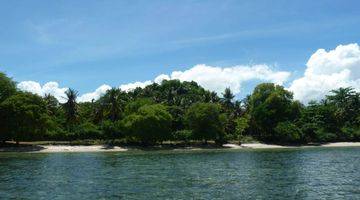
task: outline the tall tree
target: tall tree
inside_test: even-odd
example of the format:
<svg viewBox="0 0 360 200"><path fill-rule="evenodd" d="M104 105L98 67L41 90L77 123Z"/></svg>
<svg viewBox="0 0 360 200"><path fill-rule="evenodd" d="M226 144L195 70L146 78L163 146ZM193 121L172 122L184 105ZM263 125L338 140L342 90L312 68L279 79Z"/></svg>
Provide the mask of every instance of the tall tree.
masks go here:
<svg viewBox="0 0 360 200"><path fill-rule="evenodd" d="M235 97L230 89L231 88L226 88L223 94L221 95L223 95L222 102L227 110L231 110L233 107L233 101L234 97Z"/></svg>
<svg viewBox="0 0 360 200"><path fill-rule="evenodd" d="M107 111L106 112L106 116L113 122L120 119L122 107L123 102L122 95L124 95L120 89L116 88L111 88L113 89L108 90L105 95L101 98L101 103L104 108L103 110Z"/></svg>
<svg viewBox="0 0 360 200"><path fill-rule="evenodd" d="M12 81L12 79L8 77L4 73L0 72L0 102L4 101L7 98L14 94L15 94L16 90L16 86L14 81Z"/></svg>
<svg viewBox="0 0 360 200"><path fill-rule="evenodd" d="M335 114L337 118L339 124L337 125L341 126L345 125L346 122L356 122L356 117L357 119L359 112L360 114L360 93L357 93L353 88L349 87L347 88L340 88L336 90L332 90L330 95L327 95L326 98L327 99L329 103L333 104L336 108L336 112Z"/></svg>
<svg viewBox="0 0 360 200"><path fill-rule="evenodd" d="M77 101L78 93L76 90L69 88L65 93L66 97L66 101L63 105L64 110L65 112L66 122L69 130L71 130L73 129L73 125L77 122L78 110L78 106Z"/></svg>
<svg viewBox="0 0 360 200"><path fill-rule="evenodd" d="M17 143L21 140L32 140L41 139L42 134L46 133L47 128L46 124L47 118L46 105L42 98L36 95L30 93L20 92L14 95L13 95L0 104L0 121L4 122L0 132L3 140L8 139L14 139Z"/></svg>
<svg viewBox="0 0 360 200"><path fill-rule="evenodd" d="M254 90L249 100L249 110L252 127L258 137L263 140L277 142L276 133L274 130L278 123L286 121L292 121L297 118L300 112L298 102L294 103L293 98L293 94L285 89L281 86L270 83L265 83L257 85Z"/></svg>
<svg viewBox="0 0 360 200"><path fill-rule="evenodd" d="M234 97L235 97L230 89L231 88L226 88L224 92L225 93L222 93L223 96L221 100L222 106L225 113L225 130L226 134L231 135L233 135L235 132L236 127L235 118L235 106L233 101Z"/></svg>
<svg viewBox="0 0 360 200"><path fill-rule="evenodd" d="M53 95L49 94L45 94L45 96L43 98L46 105L47 110L49 115L51 116L55 115L59 106L59 102Z"/></svg>
<svg viewBox="0 0 360 200"><path fill-rule="evenodd" d="M195 139L203 140L207 141L208 140L214 140L219 143L224 142L224 123L222 119L220 114L221 110L219 105L215 104L207 103L196 103L189 107L189 108L186 112L185 117L185 121L189 129L193 131Z"/></svg>
<svg viewBox="0 0 360 200"><path fill-rule="evenodd" d="M126 117L123 121L125 127L132 136L136 138L144 144L146 145L153 144L157 142L161 142L166 139L169 139L171 135L171 124L172 118L171 114L167 111L166 106L159 104L154 104L152 105L145 105L140 108L134 113Z"/></svg>

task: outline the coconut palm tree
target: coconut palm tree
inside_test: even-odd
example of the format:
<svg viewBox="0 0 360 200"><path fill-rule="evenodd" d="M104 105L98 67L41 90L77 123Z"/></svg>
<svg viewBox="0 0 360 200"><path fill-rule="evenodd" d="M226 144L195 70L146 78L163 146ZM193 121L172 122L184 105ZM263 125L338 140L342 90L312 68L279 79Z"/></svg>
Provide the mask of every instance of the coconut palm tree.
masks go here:
<svg viewBox="0 0 360 200"><path fill-rule="evenodd" d="M227 111L230 111L233 107L233 100L235 96L233 94L230 89L231 88L226 88L223 94L223 98L221 99L224 106Z"/></svg>
<svg viewBox="0 0 360 200"><path fill-rule="evenodd" d="M330 95L326 96L327 100L332 104L336 106L336 112L337 120L342 124L346 122L344 121L355 121L355 119L360 111L360 98L359 93L356 93L356 92L353 88L349 87L345 88L340 88L336 90L331 91L332 95Z"/></svg>
<svg viewBox="0 0 360 200"><path fill-rule="evenodd" d="M59 106L59 102L53 95L49 94L45 94L45 96L43 98L46 104L47 111L50 116L56 115L54 114L56 113Z"/></svg>
<svg viewBox="0 0 360 200"><path fill-rule="evenodd" d="M219 102L220 98L218 96L216 92L212 91L210 94L210 101L211 103L215 103Z"/></svg>
<svg viewBox="0 0 360 200"><path fill-rule="evenodd" d="M70 88L65 92L66 98L65 96L66 101L63 105L64 110L65 112L66 122L69 128L71 129L74 124L75 124L77 120L78 110L78 105L76 101L78 96L78 92L75 90Z"/></svg>
<svg viewBox="0 0 360 200"><path fill-rule="evenodd" d="M111 88L113 89L108 90L106 94L100 99L103 110L108 118L109 119L114 122L114 121L119 120L121 116L122 104L124 103L123 96L124 95L125 95L120 89L116 88Z"/></svg>

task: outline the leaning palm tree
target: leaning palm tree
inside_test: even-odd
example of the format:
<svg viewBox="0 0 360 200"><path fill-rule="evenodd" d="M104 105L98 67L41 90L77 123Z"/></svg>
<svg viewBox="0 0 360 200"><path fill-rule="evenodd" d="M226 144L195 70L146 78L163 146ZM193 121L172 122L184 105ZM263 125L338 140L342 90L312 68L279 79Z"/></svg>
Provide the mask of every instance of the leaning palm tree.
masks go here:
<svg viewBox="0 0 360 200"><path fill-rule="evenodd" d="M71 129L72 125L73 125L76 123L77 119L78 109L78 105L76 101L76 100L78 96L78 92L76 90L69 88L65 93L66 97L66 101L63 105L63 106L65 113L66 118L66 122L69 128Z"/></svg>

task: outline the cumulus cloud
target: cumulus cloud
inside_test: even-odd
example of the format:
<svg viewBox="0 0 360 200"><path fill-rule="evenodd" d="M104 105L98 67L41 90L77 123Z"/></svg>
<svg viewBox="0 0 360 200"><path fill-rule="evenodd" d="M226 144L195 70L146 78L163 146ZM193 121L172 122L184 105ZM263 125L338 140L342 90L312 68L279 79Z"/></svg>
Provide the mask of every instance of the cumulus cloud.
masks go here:
<svg viewBox="0 0 360 200"><path fill-rule="evenodd" d="M56 82L49 82L45 84L42 87L38 82L30 81L22 81L24 82L20 82L17 86L20 90L30 92L38 95L43 96L47 94L50 94L57 98L60 102L64 102L65 100L65 91L69 88L60 88L58 83Z"/></svg>
<svg viewBox="0 0 360 200"><path fill-rule="evenodd" d="M165 74L160 74L162 75L157 76L154 81L155 83L160 84L162 84L160 83L164 80L170 80L170 77L169 76Z"/></svg>
<svg viewBox="0 0 360 200"><path fill-rule="evenodd" d="M105 84L103 85L102 85L93 92L84 94L78 98L78 101L81 102L91 102L92 100L96 100L100 98L102 95L106 93L106 91L111 89L111 86Z"/></svg>
<svg viewBox="0 0 360 200"><path fill-rule="evenodd" d="M62 103L66 102L66 97L65 92L69 89L66 87L61 88L57 82L49 82L41 86L40 83L32 81L23 81L18 84L17 87L22 91L30 92L41 96L45 96L46 94L50 94L54 96L60 103ZM111 87L107 85L102 85L93 92L89 93L86 93L80 96L79 95L78 101L81 102L89 102L93 100L93 99L96 100L108 90L112 88Z"/></svg>
<svg viewBox="0 0 360 200"><path fill-rule="evenodd" d="M335 49L328 51L321 49L318 50L311 56L306 65L306 69L303 77L295 80L290 84L289 90L294 91L294 98L306 103L312 100L319 100L329 93L330 90L339 88L340 87L352 87L359 92L360 88L360 48L358 44L350 44L348 45L338 45Z"/></svg>
<svg viewBox="0 0 360 200"><path fill-rule="evenodd" d="M182 81L194 81L198 83L203 87L209 90L219 93L224 91L226 87L230 87L235 94L240 93L243 83L253 80L267 81L282 85L289 77L291 73L284 71L276 71L272 69L267 65L257 65L247 66L241 65L229 67L215 67L201 64L203 65L197 65L188 70L182 71L176 71L172 72L170 78L173 79L178 79Z"/></svg>
<svg viewBox="0 0 360 200"><path fill-rule="evenodd" d="M173 71L170 75L162 74L158 76L152 81L138 82L122 85L121 84L120 89L127 91L131 90L137 87L144 87L150 84L155 83L159 84L164 80L177 79L181 81L194 81L206 89L219 93L223 92L225 88L230 87L233 91L236 94L240 93L242 84L248 81L254 80L258 80L271 82L282 85L289 77L291 73L284 71L277 71L273 70L270 66L266 65L259 65L247 66L241 65L229 67L217 67L200 64L193 67L187 70L183 71Z"/></svg>
<svg viewBox="0 0 360 200"><path fill-rule="evenodd" d="M120 85L119 88L124 91L129 91L138 87L143 88L153 83L157 83L160 84L163 80L178 79L181 81L196 81L200 85L206 89L220 93L224 91L226 87L230 87L233 91L236 94L240 93L243 83L254 80L273 82L277 84L283 84L291 74L289 72L281 71L276 71L267 65L261 65L243 66L243 65L228 67L215 67L202 64L203 65L197 65L185 71L173 71L170 75L162 74L156 77L153 81L149 80L142 82L137 82ZM48 93L53 95L61 102L65 102L64 93L68 88L60 88L58 83L54 82L49 82L42 86L38 83L33 81L23 81L18 84L19 89L37 94L43 96ZM112 87L106 85L102 85L93 92L83 94L78 99L79 102L86 102L99 99L104 93Z"/></svg>
<svg viewBox="0 0 360 200"><path fill-rule="evenodd" d="M122 90L125 91L129 91L134 89L138 87L143 88L153 83L152 81L147 81L143 82L136 82L132 83L124 84L118 87Z"/></svg>
<svg viewBox="0 0 360 200"><path fill-rule="evenodd" d="M32 81L22 81L24 82L20 82L17 86L20 90L30 92L34 94L41 95L42 95L42 88L40 84L36 82Z"/></svg>

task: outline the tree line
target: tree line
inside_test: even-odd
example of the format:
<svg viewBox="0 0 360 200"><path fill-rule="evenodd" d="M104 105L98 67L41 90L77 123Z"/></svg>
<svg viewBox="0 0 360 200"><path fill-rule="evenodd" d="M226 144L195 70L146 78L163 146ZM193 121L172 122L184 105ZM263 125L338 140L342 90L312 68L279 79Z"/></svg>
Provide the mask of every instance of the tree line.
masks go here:
<svg viewBox="0 0 360 200"><path fill-rule="evenodd" d="M153 145L167 141L173 141L187 143L194 141L206 142L211 141L221 144L230 141L243 141L249 138L268 143L293 144L316 142L351 141L360 141L360 94L352 88L340 88L333 90L322 101L313 101L305 105L293 99L293 94L281 86L270 83L263 83L256 86L252 93L242 100L237 100L229 88L219 95L214 92L206 90L195 82L182 82L178 80L165 80L160 84L154 83L143 88L137 88L127 92L113 87L97 100L81 103L77 102L78 93L73 89L68 89L65 94L66 102L61 104L54 96L47 94L43 97L18 90L15 82L4 73L0 73L0 140L4 142L9 140L20 141L50 140L59 141L83 140L87 139L120 140L124 143L131 144Z"/></svg>

